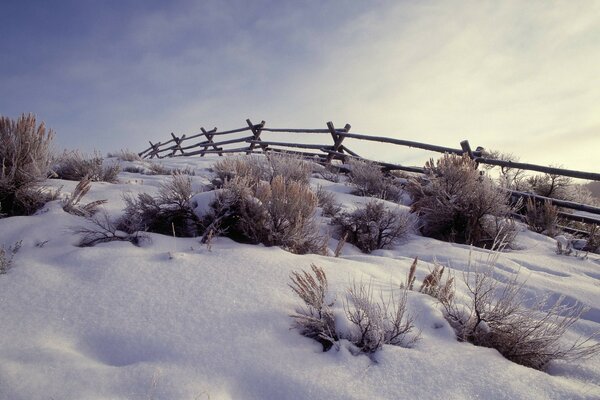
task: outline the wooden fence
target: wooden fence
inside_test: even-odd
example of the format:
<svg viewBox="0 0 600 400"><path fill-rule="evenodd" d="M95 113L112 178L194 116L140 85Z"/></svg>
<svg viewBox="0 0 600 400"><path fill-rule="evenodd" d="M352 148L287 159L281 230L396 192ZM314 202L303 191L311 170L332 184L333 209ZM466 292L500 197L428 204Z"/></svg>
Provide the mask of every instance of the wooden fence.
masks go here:
<svg viewBox="0 0 600 400"><path fill-rule="evenodd" d="M203 158L206 154L216 154L220 156L231 153L251 154L256 153L279 152L293 153L328 165L334 160L360 159L378 164L385 171L399 170L416 173L423 173L425 168L370 160L363 158L349 148L345 139L375 142L420 149L435 152L461 155L466 154L478 163L507 168L512 168L580 179L600 181L600 174L489 158L484 157L480 148L472 150L467 140L462 141L459 149L399 139L355 133L350 132L351 127L348 123L341 129L335 127L332 122L327 122L324 129L307 129L267 128L264 120L255 125L247 118L245 127L219 132L216 127L210 130L201 128L201 132L189 136L183 135L179 137L172 133L168 141L155 143L149 142L150 147L138 154L144 158L156 158L190 156L198 155ZM531 199L537 202L549 202L558 207L580 212L574 213L560 212L560 216L565 219L590 224L600 224L600 207L544 197L539 195L510 190L513 199ZM322 136L333 142L320 144L302 143L301 141L285 142L274 140L265 140L260 136L265 133ZM220 140L226 136L232 139Z"/></svg>

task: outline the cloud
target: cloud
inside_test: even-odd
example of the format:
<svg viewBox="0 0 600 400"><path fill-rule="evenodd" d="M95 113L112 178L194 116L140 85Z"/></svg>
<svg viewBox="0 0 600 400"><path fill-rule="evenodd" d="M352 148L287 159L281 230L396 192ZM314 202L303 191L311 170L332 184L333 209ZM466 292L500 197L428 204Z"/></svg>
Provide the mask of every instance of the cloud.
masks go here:
<svg viewBox="0 0 600 400"><path fill-rule="evenodd" d="M499 1L464 1L458 2L429 1L417 2L378 1L370 2L309 2L305 3L224 1L210 2L181 1L106 11L98 26L93 19L81 40L69 39L68 47L51 60L49 72L34 70L13 71L0 80L11 94L11 101L0 100L0 107L13 113L31 110L49 116L64 144L110 150L115 146L137 148L149 139L158 140L172 132L195 132L202 125L224 129L243 125L245 118L265 119L270 126L317 127L332 119L339 127L351 122L355 131L457 147L460 140L468 138L474 146L481 145L520 155L522 160L544 163L558 162L573 168L596 168L588 154L600 147L600 117L596 109L600 101L600 42L600 3L594 2ZM390 161L418 163L435 154L425 154L418 160L412 151L360 142L351 143L360 154ZM60 50L59 39L46 42ZM76 14L90 17L94 10ZM559 149L572 148L568 153Z"/></svg>

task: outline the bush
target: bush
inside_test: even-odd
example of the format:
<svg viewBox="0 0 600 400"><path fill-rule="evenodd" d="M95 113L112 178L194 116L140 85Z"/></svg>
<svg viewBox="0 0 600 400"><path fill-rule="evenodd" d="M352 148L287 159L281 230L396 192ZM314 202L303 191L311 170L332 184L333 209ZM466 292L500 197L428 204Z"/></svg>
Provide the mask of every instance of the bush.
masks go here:
<svg viewBox="0 0 600 400"><path fill-rule="evenodd" d="M12 261L16 253L20 250L23 241L18 241L14 245L7 247L6 249L4 245L0 246L0 274L6 274L12 265Z"/></svg>
<svg viewBox="0 0 600 400"><path fill-rule="evenodd" d="M309 183L312 167L311 163L300 158L294 155L283 153L269 153L266 157L253 155L249 156L240 156L224 157L213 164L213 170L217 176L215 183L218 187L222 186L225 182L234 178L243 178L248 180L250 184L255 184L261 181L266 181L270 182L277 176L281 176L287 181L294 181L306 185Z"/></svg>
<svg viewBox="0 0 600 400"><path fill-rule="evenodd" d="M419 339L419 334L409 335L414 329L414 317L406 313L407 297L408 288L401 289L400 297L397 302L393 297L387 302L382 299L380 303L374 301L372 288L363 284L355 284L348 290L345 306L346 316L354 327L348 339L363 353L374 353L386 344L408 347Z"/></svg>
<svg viewBox="0 0 600 400"><path fill-rule="evenodd" d="M339 225L341 230L341 236L347 235L347 241L353 244L366 253L370 253L374 250L379 249L386 248L396 243L408 233L414 225L410 214L397 209L388 210L381 201L371 200L362 207L350 213L344 212L334 218L333 223Z"/></svg>
<svg viewBox="0 0 600 400"><path fill-rule="evenodd" d="M122 149L115 153L110 153L106 156L110 157L114 157L118 159L118 160L132 162L137 161L141 161L143 160L138 154L127 149Z"/></svg>
<svg viewBox="0 0 600 400"><path fill-rule="evenodd" d="M572 178L559 175L546 173L547 174L532 176L527 181L532 192L545 197L568 200L569 198L568 194L572 183Z"/></svg>
<svg viewBox="0 0 600 400"><path fill-rule="evenodd" d="M97 152L90 156L84 155L77 151L65 151L57 160L54 169L57 178L61 179L79 181L87 177L89 179L96 182L99 181L113 183L117 182L120 169L119 165L115 163L107 166L103 166L103 157Z"/></svg>
<svg viewBox="0 0 600 400"><path fill-rule="evenodd" d="M493 279L495 259L491 258L483 270L468 271L463 277L469 294L468 304L457 304L454 299L440 299L445 311L445 316L455 331L459 340L469 342L478 346L489 347L498 350L505 358L522 365L541 370L552 360L571 360L589 356L600 352L600 344L589 345L590 339L577 341L567 348L560 344L562 337L569 327L578 321L587 308L580 304L569 306L565 305L563 296L552 304L547 296L537 302L529 309L525 307L526 300L523 294L523 283L518 281L517 274L504 285Z"/></svg>
<svg viewBox="0 0 600 400"><path fill-rule="evenodd" d="M342 208L340 204L336 202L336 198L335 194L331 192L326 190L321 186L319 185L316 190L317 202L318 206L322 208L322 215L328 217L334 217L340 212Z"/></svg>
<svg viewBox="0 0 600 400"><path fill-rule="evenodd" d="M138 232L130 233L124 232L118 229L116 225L104 211L102 213L90 215L86 215L85 218L88 223L86 226L81 226L70 228L76 234L82 235L78 244L79 247L91 247L97 244L115 241L127 241L137 246L145 237Z"/></svg>
<svg viewBox="0 0 600 400"><path fill-rule="evenodd" d="M385 344L407 347L419 339L419 334L410 334L414 329L414 318L407 313L407 289L402 288L398 300L392 295L388 302L382 300L378 303L374 301L371 287L363 284L354 284L347 292L347 296L344 305L345 314L352 326L349 332L339 332L336 327L336 321L332 310L335 300L329 301L328 285L326 275L322 269L312 264L311 266L314 276L305 271L300 272L292 272L290 288L303 300L304 307L296 309L296 314L290 315L294 320L293 327L299 330L302 335L316 340L323 345L323 350L327 351L340 339L348 340L361 352L369 354L376 352Z"/></svg>
<svg viewBox="0 0 600 400"><path fill-rule="evenodd" d="M28 215L33 213L49 200L49 195L44 192L40 186L48 175L51 159L50 147L54 134L52 130L47 131L43 122L37 125L35 116L31 114L27 115L23 114L16 120L12 120L6 117L0 117L0 202L2 210L7 216L18 215Z"/></svg>
<svg viewBox="0 0 600 400"><path fill-rule="evenodd" d="M546 201L540 204L529 198L526 205L526 222L530 230L552 237L556 236L558 233L558 208L552 205L551 201Z"/></svg>
<svg viewBox="0 0 600 400"><path fill-rule="evenodd" d="M82 205L80 203L84 196L88 193L91 188L91 180L85 178L78 183L72 194L63 200L63 210L71 214L84 217L91 216L97 212L99 206L106 203L106 200L98 200Z"/></svg>
<svg viewBox="0 0 600 400"><path fill-rule="evenodd" d="M328 288L327 278L323 270L314 264L310 264L314 276L305 271L299 272L292 272L290 278L291 282L290 287L304 302L304 307L296 308L296 313L290 316L294 319L293 327L299 330L302 335L315 340L322 344L324 352L329 350L335 342L339 340L336 330L334 315L331 308L334 302L329 303L326 299Z"/></svg>
<svg viewBox="0 0 600 400"><path fill-rule="evenodd" d="M399 199L401 192L400 186L395 185L392 178L384 175L380 166L374 163L362 160L350 159L348 163L350 167L350 172L349 176L350 182L357 188L356 193L361 196L369 196L387 200L396 201Z"/></svg>
<svg viewBox="0 0 600 400"><path fill-rule="evenodd" d="M418 214L422 233L427 236L449 241L471 244L482 247L492 243L503 246L509 244L516 233L515 225L507 222L513 210L509 205L510 194L497 186L488 178L479 174L476 163L466 156L458 156L446 154L435 163L431 160L426 165L426 180L411 180L406 188L413 198L412 211Z"/></svg>
<svg viewBox="0 0 600 400"><path fill-rule="evenodd" d="M317 203L316 195L312 191L308 185L295 181L287 181L281 176L276 176L271 183L263 181L255 183L249 178L235 178L226 182L222 191L217 195L217 199L211 204L212 211L205 220L205 226L214 225L218 220L219 229L229 237L238 241L257 244L261 243L267 246L280 246L294 253L302 254L311 252L316 253L324 253L326 249L326 238L320 235L318 226L314 217Z"/></svg>
<svg viewBox="0 0 600 400"><path fill-rule="evenodd" d="M144 193L139 194L136 198L129 195L123 196L126 204L124 215L117 222L118 229L132 234L139 231L146 231L169 235L175 234L181 237L193 237L203 232L203 227L200 220L192 208L190 202L193 193L189 176L181 175L173 175L170 180L162 184L159 189L159 193L156 198Z"/></svg>

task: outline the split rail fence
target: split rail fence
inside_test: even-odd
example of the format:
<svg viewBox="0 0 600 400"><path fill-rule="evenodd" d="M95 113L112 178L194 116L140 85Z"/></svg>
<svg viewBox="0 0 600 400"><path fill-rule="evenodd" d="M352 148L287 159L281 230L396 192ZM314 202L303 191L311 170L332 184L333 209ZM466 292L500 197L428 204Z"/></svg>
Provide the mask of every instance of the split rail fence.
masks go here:
<svg viewBox="0 0 600 400"><path fill-rule="evenodd" d="M170 139L164 142L153 143L149 141L150 147L138 154L144 158L157 158L191 156L203 157L208 154L217 154L221 156L234 153L257 154L272 152L292 153L325 164L330 164L334 160L358 159L378 164L385 171L398 170L415 173L424 173L424 167L409 166L366 159L350 149L344 141L346 139L375 142L420 149L435 152L461 155L466 154L478 163L514 169L518 169L587 180L600 181L600 173L586 172L497 159L485 158L480 146L474 151L467 140L460 142L460 149L380 136L375 136L349 132L352 126L347 124L342 128L336 128L332 122L327 122L324 129L307 129L267 128L264 120L255 125L247 118L245 127L219 132L216 127L210 130L201 128L199 133L179 137L172 133ZM544 197L534 194L511 190L512 199L531 199L537 202L549 202L558 207L581 212L577 213L560 212L560 216L565 219L590 224L600 224L600 207ZM263 133L323 136L334 142L320 144L266 140L262 137Z"/></svg>

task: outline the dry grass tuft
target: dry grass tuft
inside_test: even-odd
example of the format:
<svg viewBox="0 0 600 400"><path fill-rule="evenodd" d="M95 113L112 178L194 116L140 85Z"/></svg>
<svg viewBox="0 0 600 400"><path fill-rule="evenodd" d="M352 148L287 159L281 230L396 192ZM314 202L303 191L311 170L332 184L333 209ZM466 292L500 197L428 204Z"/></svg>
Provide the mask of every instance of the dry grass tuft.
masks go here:
<svg viewBox="0 0 600 400"><path fill-rule="evenodd" d="M49 200L48 196L40 186L48 175L51 159L51 144L54 134L53 130L46 130L44 123L37 124L36 117L32 114L27 115L23 114L16 121L5 117L0 117L0 207L7 216L18 215L28 215L33 213Z"/></svg>
<svg viewBox="0 0 600 400"><path fill-rule="evenodd" d="M90 156L82 154L78 151L65 151L56 161L54 168L54 172L58 178L68 180L79 181L85 178L95 182L103 182L116 183L118 180L118 175L121 170L119 165L115 163L107 166L103 166L104 158L97 152Z"/></svg>

